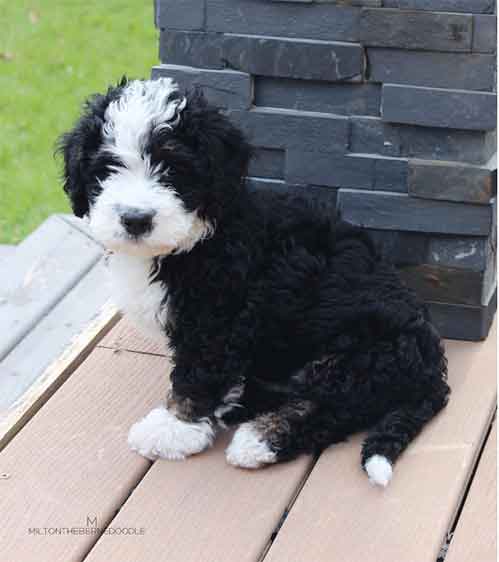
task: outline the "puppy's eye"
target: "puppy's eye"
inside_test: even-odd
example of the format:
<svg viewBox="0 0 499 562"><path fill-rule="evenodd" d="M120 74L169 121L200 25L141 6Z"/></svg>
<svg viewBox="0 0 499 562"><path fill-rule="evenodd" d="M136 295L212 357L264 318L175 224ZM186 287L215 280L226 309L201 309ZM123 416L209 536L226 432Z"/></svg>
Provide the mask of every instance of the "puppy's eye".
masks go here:
<svg viewBox="0 0 499 562"><path fill-rule="evenodd" d="M167 165L169 166L164 167L163 171L162 172L162 176L166 178L169 178L175 175L175 169L171 166Z"/></svg>
<svg viewBox="0 0 499 562"><path fill-rule="evenodd" d="M118 168L125 167L123 163L119 158L114 155L102 153L95 156L91 164L91 169L94 175L98 180L102 181L112 173Z"/></svg>

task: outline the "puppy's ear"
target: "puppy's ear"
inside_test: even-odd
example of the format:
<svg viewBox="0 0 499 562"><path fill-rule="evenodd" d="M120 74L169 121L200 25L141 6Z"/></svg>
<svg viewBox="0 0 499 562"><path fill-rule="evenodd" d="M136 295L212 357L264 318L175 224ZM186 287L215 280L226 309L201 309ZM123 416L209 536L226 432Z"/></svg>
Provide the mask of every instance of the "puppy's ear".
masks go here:
<svg viewBox="0 0 499 562"><path fill-rule="evenodd" d="M102 141L101 131L103 122L99 114L90 109L94 102L99 100L95 95L92 101L87 102L84 113L72 130L62 135L58 141L58 150L64 157L64 170L63 174L64 190L69 197L74 214L80 218L89 213L89 202L86 183L87 176L85 168L92 154L96 153Z"/></svg>
<svg viewBox="0 0 499 562"><path fill-rule="evenodd" d="M96 180L88 175L88 166L92 158L97 152L102 142L102 129L104 122L104 115L109 103L118 97L122 89L126 84L126 78L122 78L117 87L110 87L106 95L96 94L89 97L84 104L82 114L72 130L64 134L58 139L56 151L62 154L64 160L63 179L64 189L70 200L73 211L76 216L81 217L89 213L89 200L92 182Z"/></svg>
<svg viewBox="0 0 499 562"><path fill-rule="evenodd" d="M187 104L181 115L180 127L182 136L189 139L189 144L195 151L200 161L206 162L204 174L210 189L205 198L205 208L200 209L201 214L216 215L223 209L217 207L228 204L237 196L242 183L242 179L246 175L251 154L251 149L242 132L218 109L208 104L200 88L187 92Z"/></svg>

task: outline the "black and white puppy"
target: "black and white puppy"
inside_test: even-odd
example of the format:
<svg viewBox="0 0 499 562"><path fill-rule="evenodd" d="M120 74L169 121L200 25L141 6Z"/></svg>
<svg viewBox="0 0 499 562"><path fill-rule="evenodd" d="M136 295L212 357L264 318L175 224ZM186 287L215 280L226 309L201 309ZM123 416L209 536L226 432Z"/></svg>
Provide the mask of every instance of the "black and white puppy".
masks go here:
<svg viewBox="0 0 499 562"><path fill-rule="evenodd" d="M393 463L424 425L445 405L450 390L446 382L446 362L440 339L423 304L399 280L391 267L381 261L366 233L329 216L306 199L247 190L244 181L251 150L240 131L218 110L208 105L199 91L182 93L169 78L152 81L123 81L105 94L90 97L75 128L60 139L65 162L64 186L77 216L87 217L94 235L112 252L110 266L117 303L146 329L167 338L173 355L172 388L165 402L132 427L129 436L130 447L148 458L181 459L210 447L219 428L237 428L226 452L228 462L239 467L253 468L293 458L302 453L316 453L358 431L367 431L360 460L372 483L385 486L391 478Z"/></svg>

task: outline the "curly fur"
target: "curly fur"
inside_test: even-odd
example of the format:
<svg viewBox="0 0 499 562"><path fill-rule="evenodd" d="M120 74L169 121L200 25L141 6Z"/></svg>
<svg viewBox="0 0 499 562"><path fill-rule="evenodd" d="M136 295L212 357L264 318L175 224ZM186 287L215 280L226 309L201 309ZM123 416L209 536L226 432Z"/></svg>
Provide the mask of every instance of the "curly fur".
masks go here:
<svg viewBox="0 0 499 562"><path fill-rule="evenodd" d="M449 391L446 381L446 361L440 340L426 309L413 292L402 284L393 268L381 260L371 240L364 232L328 215L305 197L249 191L243 182L251 152L240 131L219 111L209 106L199 92L186 92L184 99L169 82L164 104L174 102L179 111L168 111L169 123L140 122L140 153L136 157L146 162L138 189L152 190L154 197L142 199L155 210L162 197L175 200L176 220L194 215L211 230L191 237L189 245L169 234L166 225L153 223L141 238L117 231L122 251L133 254L146 247L150 261L148 284L161 287L157 308L163 312L167 301L168 318L161 323L173 352L172 393L168 405L183 422L242 426L228 452L230 462L248 467L293 458L302 453L316 453L353 433L366 429L368 433L362 448L362 464L373 481L385 486L388 469L423 426L446 404ZM90 214L90 222L110 178L125 185L130 167L118 150L106 150L106 121L118 112L105 111L109 105L131 94L125 81L104 95L92 98L75 128L61 139L65 162L65 186L77 215ZM161 231L167 253L156 253L146 240ZM134 91L150 91L145 83ZM156 82L154 98L162 92ZM111 212L122 213L120 204Z"/></svg>

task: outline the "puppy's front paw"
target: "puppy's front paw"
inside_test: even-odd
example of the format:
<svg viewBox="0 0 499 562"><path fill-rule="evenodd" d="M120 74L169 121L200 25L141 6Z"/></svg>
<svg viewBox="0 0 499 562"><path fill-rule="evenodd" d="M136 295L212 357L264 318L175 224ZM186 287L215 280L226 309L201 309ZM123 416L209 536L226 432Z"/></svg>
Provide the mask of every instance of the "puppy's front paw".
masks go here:
<svg viewBox="0 0 499 562"><path fill-rule="evenodd" d="M209 421L191 423L180 420L164 407L159 407L154 409L146 416L131 427L128 437L128 444L132 450L149 459L154 460L159 457L171 460L182 460L187 456L198 453L209 447L213 442L215 434Z"/></svg>
<svg viewBox="0 0 499 562"><path fill-rule="evenodd" d="M226 450L226 458L229 463L235 466L245 468L258 468L266 464L271 464L277 462L277 456L275 452L271 450L270 446L252 422L242 423L234 435L231 442Z"/></svg>

